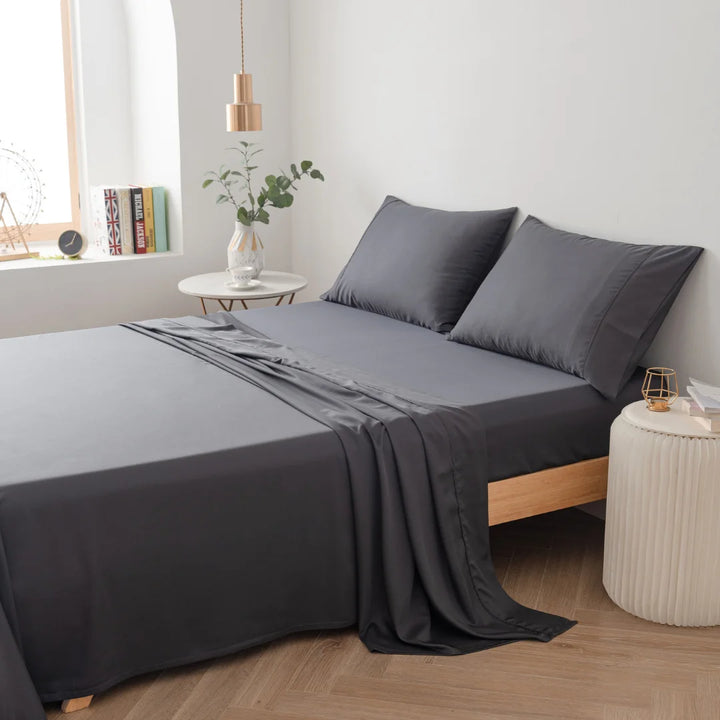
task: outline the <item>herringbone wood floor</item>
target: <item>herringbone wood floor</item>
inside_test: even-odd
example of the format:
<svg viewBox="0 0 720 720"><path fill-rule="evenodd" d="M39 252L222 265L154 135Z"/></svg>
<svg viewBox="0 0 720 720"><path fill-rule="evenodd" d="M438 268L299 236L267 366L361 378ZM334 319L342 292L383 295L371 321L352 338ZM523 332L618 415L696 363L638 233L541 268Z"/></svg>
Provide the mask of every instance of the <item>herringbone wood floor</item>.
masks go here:
<svg viewBox="0 0 720 720"><path fill-rule="evenodd" d="M299 635L229 657L138 678L95 698L90 709L63 717L56 706L48 706L48 718L82 720L412 720L563 720L720 720L720 629L673 628L643 621L621 611L607 597L601 585L603 523L576 510L569 510L492 528L493 551L499 577L510 594L523 603L578 619L578 625L549 644L522 642L471 655L447 658L375 655L367 652L352 630Z"/></svg>

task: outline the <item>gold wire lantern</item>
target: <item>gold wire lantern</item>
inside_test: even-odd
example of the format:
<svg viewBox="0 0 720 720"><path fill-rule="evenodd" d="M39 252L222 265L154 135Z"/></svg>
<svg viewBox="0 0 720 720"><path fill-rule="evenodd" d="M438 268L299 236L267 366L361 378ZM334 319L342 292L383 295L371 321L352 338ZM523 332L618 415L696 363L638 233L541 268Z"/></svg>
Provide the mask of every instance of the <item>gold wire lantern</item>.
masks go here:
<svg viewBox="0 0 720 720"><path fill-rule="evenodd" d="M660 367L651 367L646 370L645 377L642 388L642 393L647 405L648 409L655 412L664 412L669 411L672 404L679 395L676 371L672 368Z"/></svg>
<svg viewBox="0 0 720 720"><path fill-rule="evenodd" d="M241 74L234 74L234 102L226 105L227 125L227 132L244 131L257 131L262 130L262 105L253 102L252 75L245 73L244 32L244 11L243 0L241 0Z"/></svg>

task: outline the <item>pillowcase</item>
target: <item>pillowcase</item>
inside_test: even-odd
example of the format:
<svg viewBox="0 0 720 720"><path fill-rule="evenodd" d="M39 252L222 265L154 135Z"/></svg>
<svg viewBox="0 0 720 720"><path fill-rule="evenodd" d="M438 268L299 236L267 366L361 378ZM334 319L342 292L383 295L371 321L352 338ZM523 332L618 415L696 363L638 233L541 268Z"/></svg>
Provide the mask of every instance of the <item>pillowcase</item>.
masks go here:
<svg viewBox="0 0 720 720"><path fill-rule="evenodd" d="M679 291L702 251L700 247L640 245L609 241L557 230L530 216L517 231L506 250L479 289L450 335L450 340L526 359L580 376L606 396L616 398L654 338Z"/></svg>
<svg viewBox="0 0 720 720"><path fill-rule="evenodd" d="M388 195L369 225L352 256L330 290L322 295L322 299L381 314L438 331L449 331L456 322L497 258L516 208L489 211L453 212L415 206Z"/></svg>

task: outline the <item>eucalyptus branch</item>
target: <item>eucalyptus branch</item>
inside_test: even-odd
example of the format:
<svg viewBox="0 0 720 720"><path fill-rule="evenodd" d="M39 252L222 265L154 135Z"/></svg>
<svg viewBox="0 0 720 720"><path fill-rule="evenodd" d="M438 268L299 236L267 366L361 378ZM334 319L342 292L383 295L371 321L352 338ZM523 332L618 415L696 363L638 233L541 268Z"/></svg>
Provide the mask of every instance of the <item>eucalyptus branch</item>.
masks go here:
<svg viewBox="0 0 720 720"><path fill-rule="evenodd" d="M231 171L223 171L222 166L220 172L210 171L206 173L207 178L202 183L202 188L206 188L215 182L221 185L225 192L217 196L216 203L221 204L225 202L231 202L238 211L240 207L232 192L230 185L231 183L226 179Z"/></svg>
<svg viewBox="0 0 720 720"><path fill-rule="evenodd" d="M217 196L216 203L221 204L229 202L235 207L237 220L247 226L254 222L269 223L270 218L268 208L286 208L291 206L294 200L293 192L297 192L297 182L306 177L324 181L324 176L319 170L312 167L312 162L307 160L300 162L300 170L295 163L291 164L289 174L281 170L278 175L267 175L256 196L252 189L252 172L258 169L258 165L252 165L253 158L263 150L252 143L240 141L238 147L228 148L240 153L242 159L241 170L226 169L223 164L218 172L209 171L201 187L206 188L215 183L220 184L224 192ZM231 185L237 182L233 177L238 177L242 179L247 198L245 202L236 201Z"/></svg>
<svg viewBox="0 0 720 720"><path fill-rule="evenodd" d="M221 175L219 181L225 190L230 202L233 204L237 211L238 207L239 209L239 204L233 195L232 190L229 184L226 179L223 179Z"/></svg>

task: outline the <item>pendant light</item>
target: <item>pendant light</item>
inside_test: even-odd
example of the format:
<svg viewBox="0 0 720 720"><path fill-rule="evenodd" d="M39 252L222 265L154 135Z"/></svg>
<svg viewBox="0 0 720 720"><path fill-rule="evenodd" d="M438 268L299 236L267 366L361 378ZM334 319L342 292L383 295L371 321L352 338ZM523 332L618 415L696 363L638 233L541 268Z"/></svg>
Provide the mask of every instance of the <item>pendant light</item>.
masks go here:
<svg viewBox="0 0 720 720"><path fill-rule="evenodd" d="M227 131L231 132L238 131L258 131L262 129L262 105L253 102L252 75L245 73L244 40L244 11L243 0L240 0L241 14L241 74L234 74L234 102L226 105L227 123Z"/></svg>

